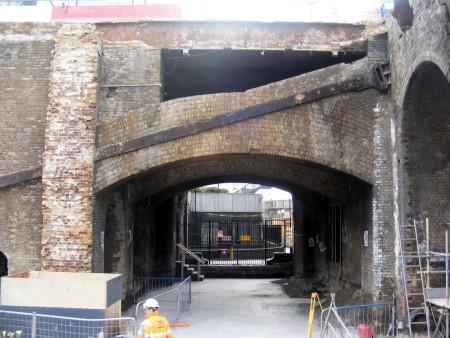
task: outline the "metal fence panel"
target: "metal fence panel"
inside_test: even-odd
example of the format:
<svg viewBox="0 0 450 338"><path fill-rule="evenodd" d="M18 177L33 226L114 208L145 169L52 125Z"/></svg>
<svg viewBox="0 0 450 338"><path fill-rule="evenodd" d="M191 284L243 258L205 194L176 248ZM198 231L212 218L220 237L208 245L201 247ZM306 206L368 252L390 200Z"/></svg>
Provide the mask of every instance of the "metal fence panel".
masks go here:
<svg viewBox="0 0 450 338"><path fill-rule="evenodd" d="M23 313L7 311L0 311L0 332L5 332L6 336L11 337L36 338L34 337L45 338L67 337L74 338L94 338L127 337L135 337L136 333L136 322L134 318L129 318L125 317L121 318L101 319L88 319L65 317L38 314L34 313Z"/></svg>
<svg viewBox="0 0 450 338"><path fill-rule="evenodd" d="M137 332L137 327L136 322L141 323L144 316L142 305L145 300L149 298L154 298L158 300L163 315L167 317L169 321L177 321L182 312L188 310L191 302L191 277L185 279L165 278L143 278L139 281L135 281L147 292L142 294L144 299L137 304L135 318L128 317L105 319L89 319L66 317L0 310L0 335L5 337L26 338L33 338L37 337L48 338L68 337L73 338L90 338L135 337Z"/></svg>
<svg viewBox="0 0 450 338"><path fill-rule="evenodd" d="M19 333L19 337L32 337L33 329L33 323L36 319L33 314L8 311L0 311L0 334L8 336L8 334L15 334L17 337L17 333Z"/></svg>
<svg viewBox="0 0 450 338"><path fill-rule="evenodd" d="M158 301L160 308L160 313L170 321L177 322L182 312L189 309L191 301L191 276L183 280L179 279L173 279L176 280L172 286L169 286L157 288L148 288L149 291L144 295L139 298L143 299L137 303L135 311L135 317L138 325L143 321L145 314L143 307L144 302L149 298L153 298ZM159 281L160 278L144 278L149 285L161 285L165 283L164 281ZM179 280L182 282L178 283Z"/></svg>
<svg viewBox="0 0 450 338"><path fill-rule="evenodd" d="M288 240L291 235L291 224L290 220L267 219L265 220L260 219L219 217L208 219L200 218L198 219L193 218L188 225L187 246L191 252L201 254L202 258L207 260L209 264L222 265L266 265L269 260L274 257L275 253L279 253L290 252L289 246L292 242Z"/></svg>
<svg viewBox="0 0 450 338"><path fill-rule="evenodd" d="M159 294L177 287L185 280L181 278L169 278L147 277L136 277L133 281L133 294L134 302L144 297L146 299L151 298L148 296Z"/></svg>
<svg viewBox="0 0 450 338"><path fill-rule="evenodd" d="M339 333L344 334L347 330L356 334L359 326L363 324L370 326L373 336L388 336L388 332L392 329L392 303L379 303L377 304L372 304L341 307L335 307L337 316L328 308L322 311L321 318L321 332L326 332L334 334ZM324 330L326 324L330 325Z"/></svg>

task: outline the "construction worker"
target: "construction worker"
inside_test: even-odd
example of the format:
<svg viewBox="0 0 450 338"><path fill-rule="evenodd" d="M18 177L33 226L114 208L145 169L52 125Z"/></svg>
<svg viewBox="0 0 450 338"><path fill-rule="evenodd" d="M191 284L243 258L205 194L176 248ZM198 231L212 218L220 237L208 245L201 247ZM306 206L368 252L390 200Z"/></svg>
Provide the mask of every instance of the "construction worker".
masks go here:
<svg viewBox="0 0 450 338"><path fill-rule="evenodd" d="M145 316L144 320L141 324L136 338L147 338L156 337L169 338L173 338L174 336L171 330L168 322L166 318L160 315L158 310L159 306L158 302L154 299L148 299L143 305L145 312Z"/></svg>

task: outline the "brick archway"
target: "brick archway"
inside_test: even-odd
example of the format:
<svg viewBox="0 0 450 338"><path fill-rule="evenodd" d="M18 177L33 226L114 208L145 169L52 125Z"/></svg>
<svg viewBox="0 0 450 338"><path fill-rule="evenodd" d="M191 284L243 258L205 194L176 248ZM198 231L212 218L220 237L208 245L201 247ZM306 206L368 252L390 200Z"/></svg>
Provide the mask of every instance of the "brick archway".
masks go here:
<svg viewBox="0 0 450 338"><path fill-rule="evenodd" d="M269 184L284 188L296 194L294 209L298 210L297 230L299 235L317 238L318 229L325 224L324 215L330 205L348 204L346 230L355 241L343 248L345 257L356 257L343 273L344 278L357 284L361 283L362 254L359 242L361 224L371 225L369 203L376 155L373 141L375 137L375 125L374 109L380 102L380 89L367 78L374 74L373 63L366 59L349 64L341 64L244 92L203 95L173 100L131 111L124 115L104 122L96 130L95 178L94 189L98 201L95 213L101 219L112 201L118 197L120 204L131 210L136 203L139 210L130 212L124 217L125 230L117 228L116 249L122 251L117 267L125 270L134 257L119 243L127 243L130 237L129 232L138 231L136 241L141 241L147 225L158 234L161 230L168 239L175 233L177 213L173 208L178 202L169 200L179 193L203 184L237 180ZM301 274L305 268L314 270L314 262L325 270L324 257L319 253L309 252L303 241L298 241L298 256L295 266L296 274ZM163 249L164 252L175 250L170 240ZM159 264L148 258L148 271ZM148 253L133 256L140 262L143 257L154 257ZM150 213L139 221L132 217L146 212ZM134 251L145 250L146 245L135 244ZM104 228L100 221L94 228ZM94 244L99 241L94 231ZM94 255L100 248L93 247ZM168 252L166 258L174 258Z"/></svg>
<svg viewBox="0 0 450 338"><path fill-rule="evenodd" d="M447 224L450 214L448 210L442 206L447 205L450 191L450 186L447 178L450 173L450 160L448 152L450 145L450 136L448 130L450 119L449 109L450 103L450 84L439 66L432 62L426 61L418 65L413 72L407 87L404 103L404 123L402 139L405 151L403 160L405 172L405 196L409 196L409 208L404 204L404 214L418 221L423 221L427 216L430 220L432 238L429 240L443 250L442 235L447 228Z"/></svg>
<svg viewBox="0 0 450 338"><path fill-rule="evenodd" d="M240 154L269 156L277 156L304 162L338 171L371 184L374 161L373 139L374 135L374 124L373 109L377 104L380 94L378 90L365 86L357 92L358 81L362 81L372 64L363 59L350 65L342 64L261 87L241 93L227 93L197 96L164 102L160 105L132 111L125 115L105 122L97 128L97 146L94 190L98 192L152 169L195 158ZM307 84L313 85L321 80L328 84L310 91L300 91L299 88L308 88ZM327 79L338 73L343 82L333 82ZM239 115L250 116L240 120ZM205 124L213 127L204 129Z"/></svg>
<svg viewBox="0 0 450 338"><path fill-rule="evenodd" d="M346 203L350 200L353 193L371 187L369 183L347 174L338 172L325 167L287 157L263 154L253 154L242 153L238 154L224 154L198 157L177 161L173 163L151 169L127 182L127 187L133 191L134 196L142 196L157 195L160 200L202 185L223 182L243 181L251 183L258 183L270 185L301 194L308 191L319 195L326 196L337 203Z"/></svg>

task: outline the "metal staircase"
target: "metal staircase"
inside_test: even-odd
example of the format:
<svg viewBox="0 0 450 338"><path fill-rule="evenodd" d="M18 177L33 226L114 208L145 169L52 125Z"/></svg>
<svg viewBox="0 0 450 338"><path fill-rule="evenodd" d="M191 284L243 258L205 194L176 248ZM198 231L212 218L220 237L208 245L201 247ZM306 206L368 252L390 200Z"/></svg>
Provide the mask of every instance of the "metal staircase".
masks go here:
<svg viewBox="0 0 450 338"><path fill-rule="evenodd" d="M426 303L425 288L423 268L423 257L420 252L417 224L414 220L414 224L400 225L400 244L403 277L405 296L405 302L407 314L407 323L410 337L414 337L414 332L420 328L422 331L425 325L428 334L430 338L430 321L429 310ZM425 315L425 320L421 320ZM418 320L413 320L417 318Z"/></svg>

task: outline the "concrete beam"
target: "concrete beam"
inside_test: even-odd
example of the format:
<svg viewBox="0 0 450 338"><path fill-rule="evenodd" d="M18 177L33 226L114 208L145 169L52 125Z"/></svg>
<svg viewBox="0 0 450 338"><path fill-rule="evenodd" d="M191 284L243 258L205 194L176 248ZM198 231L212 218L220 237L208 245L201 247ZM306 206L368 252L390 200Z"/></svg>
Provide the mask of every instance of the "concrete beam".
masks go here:
<svg viewBox="0 0 450 338"><path fill-rule="evenodd" d="M280 49L332 51L345 46L358 52L365 52L366 44L358 42L365 41L364 35L365 29L364 25L325 23L293 23L223 22L157 22L119 22L97 23L97 30L102 32L104 39L113 42L138 40L157 49L167 48L174 49L186 48L193 49L220 49L224 48L243 49Z"/></svg>

